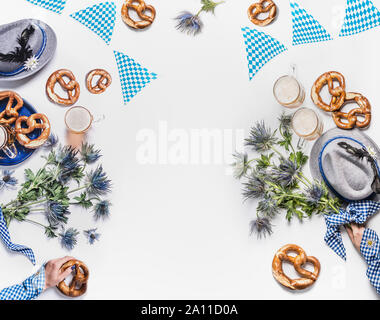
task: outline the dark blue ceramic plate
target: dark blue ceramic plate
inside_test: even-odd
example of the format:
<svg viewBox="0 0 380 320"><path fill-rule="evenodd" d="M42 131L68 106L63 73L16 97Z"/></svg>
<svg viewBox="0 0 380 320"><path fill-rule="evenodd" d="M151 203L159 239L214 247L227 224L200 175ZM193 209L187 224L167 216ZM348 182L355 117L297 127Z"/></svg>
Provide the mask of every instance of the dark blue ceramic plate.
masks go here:
<svg viewBox="0 0 380 320"><path fill-rule="evenodd" d="M0 150L0 166L13 166L21 163L27 159L33 154L35 150L26 148L22 146L16 141L15 143L18 153L16 158L12 159L6 157L4 153ZM23 107L19 111L19 115L28 117L33 114L38 112L24 99L24 103ZM39 129L34 131L28 135L31 139L35 139L41 134L41 130ZM5 99L0 102L0 112L4 110L9 99Z"/></svg>

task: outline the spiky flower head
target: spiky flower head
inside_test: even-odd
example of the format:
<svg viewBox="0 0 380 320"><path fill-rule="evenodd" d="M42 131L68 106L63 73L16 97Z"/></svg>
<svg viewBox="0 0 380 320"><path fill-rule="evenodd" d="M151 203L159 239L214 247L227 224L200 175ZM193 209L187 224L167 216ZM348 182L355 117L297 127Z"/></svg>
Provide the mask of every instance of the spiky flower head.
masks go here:
<svg viewBox="0 0 380 320"><path fill-rule="evenodd" d="M179 14L176 18L177 22L176 28L180 31L194 36L202 31L203 25L203 24L198 15L195 15L187 11L184 11Z"/></svg>
<svg viewBox="0 0 380 320"><path fill-rule="evenodd" d="M234 170L233 174L236 179L240 179L246 174L250 167L248 161L248 155L245 153L236 152L233 156L235 160L235 161L232 165L234 169Z"/></svg>
<svg viewBox="0 0 380 320"><path fill-rule="evenodd" d="M272 171L272 178L283 186L286 187L295 185L297 181L298 175L301 169L296 162L289 159L282 159L280 165L273 168Z"/></svg>
<svg viewBox="0 0 380 320"><path fill-rule="evenodd" d="M284 130L289 131L291 127L292 116L290 115L288 115L284 112L283 112L278 119L280 123L280 127Z"/></svg>
<svg viewBox="0 0 380 320"><path fill-rule="evenodd" d="M1 175L0 178L0 190L3 188L13 188L17 185L18 181L13 175L14 173L14 171L8 170L3 170Z"/></svg>
<svg viewBox="0 0 380 320"><path fill-rule="evenodd" d="M316 180L313 184L305 189L305 195L308 202L313 205L318 205L321 199L325 194L325 190L321 184L321 183L318 182Z"/></svg>
<svg viewBox="0 0 380 320"><path fill-rule="evenodd" d="M252 127L250 131L250 135L248 139L245 139L245 144L248 146L252 146L255 151L260 152L265 152L269 150L277 143L277 139L275 135L277 131L273 131L265 125L264 121L259 121L261 122L256 122L255 126Z"/></svg>
<svg viewBox="0 0 380 320"><path fill-rule="evenodd" d="M256 234L258 238L267 237L265 236L270 235L273 233L272 229L272 225L269 219L267 218L262 218L258 217L257 219L250 222L250 234Z"/></svg>
<svg viewBox="0 0 380 320"><path fill-rule="evenodd" d="M72 178L80 174L82 166L80 164L80 159L77 157L78 151L71 146L66 146L64 147L60 147L55 155L56 159L55 160L57 165L59 165L61 169L58 179L61 182L65 184Z"/></svg>
<svg viewBox="0 0 380 320"><path fill-rule="evenodd" d="M102 200L95 204L93 212L94 212L94 216L96 220L103 219L103 220L109 217L110 213L110 208L111 204L110 201L106 200Z"/></svg>
<svg viewBox="0 0 380 320"><path fill-rule="evenodd" d="M268 195L266 195L263 200L262 200L258 203L257 212L258 212L267 217L272 217L279 213L279 208L276 201Z"/></svg>
<svg viewBox="0 0 380 320"><path fill-rule="evenodd" d="M48 201L46 207L47 205L46 216L48 221L51 226L56 226L60 224L61 223L67 223L68 219L67 215L71 214L70 213L69 209L69 205L56 201Z"/></svg>
<svg viewBox="0 0 380 320"><path fill-rule="evenodd" d="M88 164L92 164L94 163L101 157L100 150L95 149L95 147L93 144L84 143L82 146L81 151L80 151L83 161Z"/></svg>
<svg viewBox="0 0 380 320"><path fill-rule="evenodd" d="M46 149L51 149L55 147L58 143L59 140L57 135L56 135L52 133L51 133L49 137L43 146Z"/></svg>
<svg viewBox="0 0 380 320"><path fill-rule="evenodd" d="M95 240L98 241L99 241L101 234L96 232L97 230L97 228L92 229L86 230L85 229L84 233L90 245L94 244Z"/></svg>
<svg viewBox="0 0 380 320"><path fill-rule="evenodd" d="M68 250L72 250L75 246L77 243L77 237L79 234L79 233L76 229L72 228L70 228L58 235L61 237L61 243L62 247L67 249Z"/></svg>
<svg viewBox="0 0 380 320"><path fill-rule="evenodd" d="M108 193L111 189L111 180L108 179L107 174L103 171L103 167L100 165L94 170L90 172L87 176L87 186L88 184L87 190L89 194L98 195L103 195Z"/></svg>
<svg viewBox="0 0 380 320"><path fill-rule="evenodd" d="M244 183L243 184L243 196L245 200L250 199L255 199L262 198L266 195L267 189L267 185L265 181L265 177L256 171L253 171L251 175L248 177L248 181Z"/></svg>

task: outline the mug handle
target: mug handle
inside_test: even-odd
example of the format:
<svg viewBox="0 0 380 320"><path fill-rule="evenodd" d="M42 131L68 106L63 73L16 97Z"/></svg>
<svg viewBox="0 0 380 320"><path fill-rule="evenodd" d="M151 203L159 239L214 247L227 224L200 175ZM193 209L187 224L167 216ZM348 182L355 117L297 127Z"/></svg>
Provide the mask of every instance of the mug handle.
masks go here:
<svg viewBox="0 0 380 320"><path fill-rule="evenodd" d="M9 146L5 146L2 150L8 158L13 159L17 157L18 152L16 147L14 143L13 144Z"/></svg>

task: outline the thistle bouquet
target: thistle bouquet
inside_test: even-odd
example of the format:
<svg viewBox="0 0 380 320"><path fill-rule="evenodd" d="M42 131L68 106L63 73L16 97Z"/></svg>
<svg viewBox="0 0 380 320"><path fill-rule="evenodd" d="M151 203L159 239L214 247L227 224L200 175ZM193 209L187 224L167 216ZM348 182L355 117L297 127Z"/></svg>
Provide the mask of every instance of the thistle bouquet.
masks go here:
<svg viewBox="0 0 380 320"><path fill-rule="evenodd" d="M53 134L45 145L49 149L49 153L43 157L45 162L41 168L34 172L30 169L25 169L25 180L18 192L17 198L1 206L4 218L8 226L14 220L33 223L43 228L48 238L60 238L62 246L70 250L75 246L79 232L73 228L65 229L69 219L71 207L79 206L92 211L95 220L108 218L111 203L103 198L111 191L111 183L101 165L92 167L101 157L100 150L95 149L94 145L85 143L79 151L69 146L57 146L57 139ZM91 244L100 237L95 228L83 231ZM46 224L32 220L31 215L38 212L45 215Z"/></svg>
<svg viewBox="0 0 380 320"><path fill-rule="evenodd" d="M245 141L245 145L253 150L259 156L251 159L246 152L234 153L234 177L243 180L243 196L245 200L254 199L259 200L256 212L257 218L251 222L251 233L257 233L258 237L265 236L272 233L272 225L271 220L278 214L286 211L286 217L289 221L294 217L301 219L317 214L339 212L340 203L338 199L331 197L326 186L323 182L308 179L303 173L303 169L309 158L303 151L303 142L299 140L297 146L293 146L293 136L291 126L291 116L282 114L279 120L279 126L277 130L273 130L266 125L264 121L258 122L251 128L249 137Z"/></svg>

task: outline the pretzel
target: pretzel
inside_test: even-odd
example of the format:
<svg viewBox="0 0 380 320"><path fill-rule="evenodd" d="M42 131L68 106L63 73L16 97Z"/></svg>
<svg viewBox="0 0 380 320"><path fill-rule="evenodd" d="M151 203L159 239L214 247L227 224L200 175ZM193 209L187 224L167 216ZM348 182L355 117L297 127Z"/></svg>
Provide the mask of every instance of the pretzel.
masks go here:
<svg viewBox="0 0 380 320"><path fill-rule="evenodd" d="M47 94L51 101L55 102L55 103L67 106L74 104L78 100L80 93L80 88L79 84L76 80L75 77L71 71L65 69L61 69L54 72L48 79L46 84L46 88ZM67 91L68 98L63 98L58 95L54 92L54 87L57 82L60 84L63 90ZM67 82L65 82L64 77L68 78L70 80Z"/></svg>
<svg viewBox="0 0 380 320"><path fill-rule="evenodd" d="M143 29L151 25L154 20L156 15L156 11L154 7L150 5L146 5L146 3L142 0L126 0L123 5L121 11L122 18L125 23L132 28L137 29ZM129 12L130 9L133 9L137 14L142 21L135 21L130 17ZM148 11L152 14L149 16L144 13Z"/></svg>
<svg viewBox="0 0 380 320"><path fill-rule="evenodd" d="M62 272L71 267L75 265L75 273L69 287L64 280L60 282L57 286L61 293L67 296L72 297L78 297L84 294L87 290L87 283L89 276L89 271L86 265L82 262L78 260L71 260L62 265L60 269Z"/></svg>
<svg viewBox="0 0 380 320"><path fill-rule="evenodd" d="M8 98L8 100L7 104L5 108L0 114L0 124L7 124L9 125L14 123L18 117L19 115L18 111L22 108L23 104L23 100L16 92L10 91L4 91L0 92L0 100L2 100L6 98ZM14 100L16 100L16 104L14 107Z"/></svg>
<svg viewBox="0 0 380 320"><path fill-rule="evenodd" d="M345 88L345 79L343 75L338 72L332 71L323 74L317 79L312 88L311 93L311 97L313 101L317 106L325 111L331 112L339 110L343 105L345 101L345 95L346 97ZM328 89L332 97L329 105L326 104L322 99L320 95L321 90L327 83ZM339 86L334 88L334 81L339 81Z"/></svg>
<svg viewBox="0 0 380 320"><path fill-rule="evenodd" d="M94 94L98 94L102 93L111 85L112 81L111 75L106 71L102 69L95 69L90 72L87 76L86 84L89 91ZM93 78L99 75L100 77L97 81L97 83L94 87L92 84Z"/></svg>
<svg viewBox="0 0 380 320"><path fill-rule="evenodd" d="M300 247L294 244L288 244L279 249L275 255L272 264L272 273L274 277L279 283L288 288L294 290L299 290L304 289L312 285L317 279L319 275L320 269L320 263L315 257L307 256L304 250ZM287 261L294 265L295 270L304 278L295 279L291 279L284 274L282 267L282 261ZM310 272L302 268L302 265L308 262L314 264L314 271ZM287 254L292 251L298 254L294 257Z"/></svg>
<svg viewBox="0 0 380 320"><path fill-rule="evenodd" d="M36 113L28 117L24 116L19 117L16 122L15 125L16 138L19 143L26 148L31 149L36 149L42 146L50 136L50 123L47 117L44 114ZM40 135L36 138L32 140L27 135L31 133L36 129L40 129L42 131ZM26 122L26 128L22 127L22 123Z"/></svg>
<svg viewBox="0 0 380 320"><path fill-rule="evenodd" d="M259 26L266 26L273 22L274 19L276 18L277 10L276 4L271 0L261 0L257 3L255 3L250 6L248 10L248 16L252 23ZM257 17L262 13L266 13L268 12L269 14L267 18L262 20Z"/></svg>
<svg viewBox="0 0 380 320"><path fill-rule="evenodd" d="M354 102L360 107L353 109L347 113L338 111L332 113L334 121L339 128L344 129L353 129L355 126L359 128L365 128L370 124L371 120L371 107L370 103L367 98L358 93L347 93L344 105L350 102ZM365 120L360 121L357 116L363 116ZM343 122L342 119L346 119L346 122Z"/></svg>

